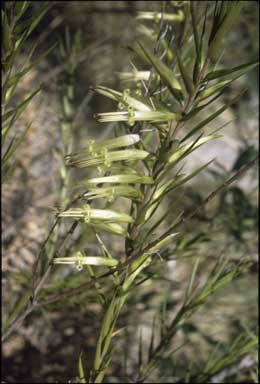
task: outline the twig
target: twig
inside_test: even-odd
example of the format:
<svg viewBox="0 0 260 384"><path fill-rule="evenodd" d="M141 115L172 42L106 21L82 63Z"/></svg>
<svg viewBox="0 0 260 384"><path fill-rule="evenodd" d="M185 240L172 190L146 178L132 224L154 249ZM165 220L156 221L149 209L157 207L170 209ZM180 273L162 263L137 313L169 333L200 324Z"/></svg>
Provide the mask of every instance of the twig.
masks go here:
<svg viewBox="0 0 260 384"><path fill-rule="evenodd" d="M170 234L171 234L172 230L181 224L190 219L195 215L210 201L220 192L224 189L226 188L232 183L239 178L249 169L253 166L257 164L257 161L259 157L257 154L256 158L251 161L245 165L239 170L230 178L227 180L216 189L207 196L207 198L202 201L193 211L189 212L184 212L178 222L168 229L168 231L158 238L158 239L147 245L143 251L144 252L151 248L151 247L156 246L157 243L163 240Z"/></svg>
<svg viewBox="0 0 260 384"><path fill-rule="evenodd" d="M57 216L56 219L53 224L53 225L49 231L49 232L46 238L42 244L39 252L35 262L32 269L32 289L34 292L35 286L35 278L38 265L38 264L43 253L45 249L45 247L50 238L58 223L59 219Z"/></svg>
<svg viewBox="0 0 260 384"><path fill-rule="evenodd" d="M75 230L78 224L78 221L74 221L69 230L64 237L49 263L48 267L43 275L36 284L33 290L32 296L28 300L26 309L19 315L16 318L9 326L5 332L2 337L2 342L5 341L8 336L14 331L18 329L23 322L26 317L37 307L40 307L36 300L37 295L40 290L43 286L53 266L52 262L54 258L59 254L64 246L65 242L68 238ZM55 221L43 245L45 245L50 237L50 234L54 229L58 222Z"/></svg>
<svg viewBox="0 0 260 384"><path fill-rule="evenodd" d="M2 342L3 342L8 338L11 333L19 328L22 324L25 319L33 310L35 306L35 303L34 305L31 301L29 302L27 307L22 314L15 319L10 325L2 337Z"/></svg>
<svg viewBox="0 0 260 384"><path fill-rule="evenodd" d="M195 215L210 201L221 191L226 188L236 180L239 178L253 166L257 164L257 160L260 158L258 154L256 157L241 168L230 178L227 180L207 196L207 198L202 201L193 211L189 212L184 212L179 220L173 225L162 235L157 239L149 244L143 249L141 253L147 252L150 248L154 247L172 233L173 229L190 219ZM127 261L128 262L138 257L140 255L136 255L132 254Z"/></svg>
<svg viewBox="0 0 260 384"><path fill-rule="evenodd" d="M48 277L53 265L52 264L53 259L59 255L64 246L66 241L69 237L69 236L73 234L78 224L78 222L76 219L71 226L69 230L65 235L56 251L52 257L46 270L44 274L37 283L33 293L33 299L35 299L39 291L43 286L47 278Z"/></svg>

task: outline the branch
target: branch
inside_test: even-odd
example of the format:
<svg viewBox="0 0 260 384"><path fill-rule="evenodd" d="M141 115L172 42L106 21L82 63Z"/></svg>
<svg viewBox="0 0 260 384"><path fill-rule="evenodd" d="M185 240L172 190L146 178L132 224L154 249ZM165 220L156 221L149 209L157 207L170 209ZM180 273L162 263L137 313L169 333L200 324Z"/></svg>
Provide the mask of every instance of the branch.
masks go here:
<svg viewBox="0 0 260 384"><path fill-rule="evenodd" d="M146 252L151 248L154 247L172 233L173 229L174 229L181 224L189 220L195 215L210 201L220 192L231 184L236 180L246 173L251 167L257 164L257 160L260 158L258 154L255 158L239 169L232 177L227 180L216 189L207 196L193 211L189 212L184 212L178 222L173 225L162 235L157 239L146 246L141 252L142 254ZM127 261L127 262L131 261L139 256L139 255L132 254Z"/></svg>
<svg viewBox="0 0 260 384"><path fill-rule="evenodd" d="M38 281L33 289L32 296L29 297L26 307L21 314L17 316L4 333L2 337L2 342L6 340L6 339L11 333L19 328L23 322L26 317L36 308L40 307L36 300L36 297L38 293L43 286L45 282L48 277L53 265L52 262L54 258L60 253L65 243L68 238L74 231L78 225L78 221L74 221L69 230L64 237L49 263L48 267L43 275ZM46 239L43 244L39 254L40 255L44 248L50 236L57 224L58 220L56 220L51 229Z"/></svg>

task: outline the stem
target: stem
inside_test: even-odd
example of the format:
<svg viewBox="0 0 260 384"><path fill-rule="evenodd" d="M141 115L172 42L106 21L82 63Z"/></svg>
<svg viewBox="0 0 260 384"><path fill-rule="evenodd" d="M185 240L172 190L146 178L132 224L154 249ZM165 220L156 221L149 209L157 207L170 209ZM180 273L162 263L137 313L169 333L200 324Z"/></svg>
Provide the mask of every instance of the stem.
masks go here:
<svg viewBox="0 0 260 384"><path fill-rule="evenodd" d="M17 330L22 323L25 318L34 310L36 306L39 307L38 302L37 304L36 298L39 292L42 288L46 281L51 271L53 265L52 262L55 257L59 254L64 246L65 242L68 238L74 231L79 221L75 221L70 228L63 239L60 245L51 259L45 272L36 284L33 290L32 296L28 299L27 306L21 314L17 316L15 320L11 323L2 337L2 343L13 331ZM55 225L51 229L52 231ZM48 237L49 239L49 234Z"/></svg>
<svg viewBox="0 0 260 384"><path fill-rule="evenodd" d="M257 164L257 161L259 157L259 155L256 156L256 157L238 170L232 177L227 180L217 188L208 195L193 211L189 212L184 212L178 222L176 223L167 230L164 234L154 241L149 244L143 249L143 253L147 251L152 247L156 246L157 243L163 240L170 234L171 234L173 229L174 229L181 224L190 219L195 215L210 201L220 192L224 189L226 188L232 183L239 178L253 166Z"/></svg>

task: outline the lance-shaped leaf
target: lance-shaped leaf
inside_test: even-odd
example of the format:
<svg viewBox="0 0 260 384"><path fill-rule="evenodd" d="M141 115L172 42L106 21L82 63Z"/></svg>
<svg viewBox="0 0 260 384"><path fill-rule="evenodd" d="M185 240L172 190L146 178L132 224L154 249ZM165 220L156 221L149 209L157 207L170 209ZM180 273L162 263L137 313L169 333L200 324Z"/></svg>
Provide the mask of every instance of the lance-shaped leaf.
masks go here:
<svg viewBox="0 0 260 384"><path fill-rule="evenodd" d="M4 141L8 132L14 123L16 121L26 108L32 99L41 89L40 88L35 91L28 97L22 102L11 110L5 113L2 117L3 121L10 119L7 124L6 124L4 129L2 129L2 137L3 141Z"/></svg>
<svg viewBox="0 0 260 384"><path fill-rule="evenodd" d="M8 18L6 13L2 8L1 13L2 28L3 44L3 48L4 53L7 52L8 52L12 49L11 38L11 34L10 27L8 22Z"/></svg>
<svg viewBox="0 0 260 384"><path fill-rule="evenodd" d="M153 66L156 71L160 76L162 80L166 83L174 97L179 101L183 101L183 95L181 91L181 87L172 70L157 57L147 49L144 45L139 42L138 41L139 51L137 48L137 51L134 45L132 49L139 55L141 50L141 54L146 60L148 62Z"/></svg>
<svg viewBox="0 0 260 384"><path fill-rule="evenodd" d="M201 34L201 38L199 40L198 25L198 20L196 20L195 13L196 11L194 2L189 2L190 6L191 17L192 23L194 40L195 46L196 58L194 63L193 74L193 78L194 82L197 82L199 74L202 68L203 64L202 55L203 51L202 50L203 42L204 30L204 26ZM206 19L206 14L205 17Z"/></svg>
<svg viewBox="0 0 260 384"><path fill-rule="evenodd" d="M235 78L232 80L227 80L213 85L209 87L202 91L198 92L197 96L196 97L196 101L199 102L213 95L218 92L219 92L232 83L235 79Z"/></svg>
<svg viewBox="0 0 260 384"><path fill-rule="evenodd" d="M89 157L83 154L70 155L66 156L66 161L68 165L73 167L82 168L92 166L104 165L106 167L110 167L112 162L121 161L125 160L126 161L131 161L142 160L148 156L149 152L137 149L129 150L114 151L108 152L105 147L103 153L98 154L90 156Z"/></svg>
<svg viewBox="0 0 260 384"><path fill-rule="evenodd" d="M195 8L194 10L195 5L194 2L190 2L189 5L190 5L190 9L192 22L193 34L194 38L195 48L197 59L200 57L200 49L199 38L197 22L195 18Z"/></svg>
<svg viewBox="0 0 260 384"><path fill-rule="evenodd" d="M19 19L24 13L30 4L30 2L28 1L18 1L20 2L15 2L14 7L14 12L16 17L16 21L20 20Z"/></svg>
<svg viewBox="0 0 260 384"><path fill-rule="evenodd" d="M194 85L192 79L189 74L187 70L187 69L182 61L182 60L178 54L177 57L178 64L181 74L184 84L188 94L191 95L194 90Z"/></svg>
<svg viewBox="0 0 260 384"><path fill-rule="evenodd" d="M182 116L178 113L173 113L166 111L138 111L130 110L127 112L124 111L120 112L116 112L100 113L96 116L98 121L102 123L107 122L113 122L126 121L130 126L134 125L136 121L141 121L160 122L175 121L180 119Z"/></svg>
<svg viewBox="0 0 260 384"><path fill-rule="evenodd" d="M240 11L244 5L244 1L224 1L220 2L216 2L215 7L213 23L211 32L209 40L209 48L208 53L211 60L214 64L218 60L220 53L222 42L224 36L230 29L232 25L238 17Z"/></svg>
<svg viewBox="0 0 260 384"><path fill-rule="evenodd" d="M107 198L109 202L114 200L113 199L120 196L125 197L127 197L133 199L141 200L143 196L141 192L135 188L131 186L125 185L127 186L115 186L111 187L95 188L89 189L88 192L84 193L84 198L86 198L90 200L98 198Z"/></svg>
<svg viewBox="0 0 260 384"><path fill-rule="evenodd" d="M165 194L166 194L175 189L178 188L183 185L188 181L196 176L200 173L206 168L214 161L212 160L211 160L205 164L197 169L189 175L180 177L176 179L175 180L174 182L169 185L168 186L165 190L163 190L160 196L161 199ZM158 198L157 196L155 199L155 203L158 199Z"/></svg>
<svg viewBox="0 0 260 384"><path fill-rule="evenodd" d="M132 262L129 268L128 273L128 277L125 281L122 287L123 292L127 292L130 287L136 278L142 271L145 268L149 265L151 264L152 260L151 256L149 254L145 254L140 256Z"/></svg>
<svg viewBox="0 0 260 384"><path fill-rule="evenodd" d="M136 183L147 184L152 184L155 182L154 181L151 177L140 174L119 174L121 175L116 175L100 177L97 178L87 179L80 182L79 185L87 185L103 183L127 183L132 184Z"/></svg>
<svg viewBox="0 0 260 384"><path fill-rule="evenodd" d="M180 187L204 170L208 165L212 163L213 159L207 163L197 169L193 172L187 176L180 175L177 177L175 177L164 184L159 188L155 192L151 199L144 207L142 211L140 216L138 217L136 221L138 224L147 222L153 214L159 205L163 197L170 192ZM165 178L171 169L170 167L164 172Z"/></svg>
<svg viewBox="0 0 260 384"><path fill-rule="evenodd" d="M151 247L147 252L147 253L151 253L156 252L160 250L161 250L166 247L170 244L172 239L180 233L173 233L164 238L163 240L159 241L158 242L156 245Z"/></svg>
<svg viewBox="0 0 260 384"><path fill-rule="evenodd" d="M24 30L21 40L18 40L17 49L23 41L27 39L32 32L33 32L44 16L52 6L51 2L47 2L47 3L43 5L39 12L28 18L23 22L17 24L14 29L15 33L19 34Z"/></svg>
<svg viewBox="0 0 260 384"><path fill-rule="evenodd" d="M153 214L156 210L160 204L161 197L163 196L164 192L165 191L175 182L181 177L179 176L170 177L169 181L164 182L162 186L158 188L158 186L155 190L150 199L150 201L145 204L141 212L136 219L136 223L137 225L142 224L144 224Z"/></svg>
<svg viewBox="0 0 260 384"><path fill-rule="evenodd" d="M194 142L183 145L172 153L170 152L167 156L166 161L170 164L175 164L180 160L186 155L190 153L202 145L206 143L211 140L217 139L218 138L222 136L217 134L213 134L211 135L206 136L194 141Z"/></svg>
<svg viewBox="0 0 260 384"><path fill-rule="evenodd" d="M79 382L82 383L86 383L85 375L83 366L82 355L82 351L79 356L78 367Z"/></svg>
<svg viewBox="0 0 260 384"><path fill-rule="evenodd" d="M124 213L119 212L106 209L93 209L88 205L86 205L81 208L73 208L66 211L62 212L57 216L61 217L64 217L83 218L86 223L96 222L127 222L129 223L133 222L133 218L130 216Z"/></svg>
<svg viewBox="0 0 260 384"><path fill-rule="evenodd" d="M23 142L31 126L31 124L29 124L22 134L21 134L19 138L15 138L15 137L11 140L9 145L6 150L3 156L2 157L2 166L9 160L17 149L19 145Z"/></svg>
<svg viewBox="0 0 260 384"><path fill-rule="evenodd" d="M204 80L207 81L213 80L221 78L227 78L227 80L231 80L235 78L237 78L245 74L252 69L259 65L259 61L258 59L251 62L244 64L228 69L222 69L210 72L207 74Z"/></svg>
<svg viewBox="0 0 260 384"><path fill-rule="evenodd" d="M16 73L12 76L8 73L8 76L6 77L2 87L2 99L4 104L7 104L10 100L13 95L15 90L21 79L24 76L34 67L45 57L53 50L56 44L56 43L52 46L36 59L29 64L23 69L20 72ZM26 56L27 60L31 53Z"/></svg>
<svg viewBox="0 0 260 384"><path fill-rule="evenodd" d="M181 139L181 142L183 142L188 138L197 132L206 125L213 120L219 115L232 105L236 103L241 97L245 91L245 90L242 92L227 103L227 104L220 108L215 112L207 118L203 120L203 121L199 123L192 129L187 133L183 139Z"/></svg>

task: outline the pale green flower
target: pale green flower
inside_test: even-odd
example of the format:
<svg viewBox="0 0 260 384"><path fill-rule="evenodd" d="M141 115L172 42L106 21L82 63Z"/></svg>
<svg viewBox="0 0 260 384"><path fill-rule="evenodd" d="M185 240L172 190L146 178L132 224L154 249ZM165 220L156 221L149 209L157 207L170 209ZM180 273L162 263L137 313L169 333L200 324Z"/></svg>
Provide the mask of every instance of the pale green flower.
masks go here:
<svg viewBox="0 0 260 384"><path fill-rule="evenodd" d="M102 123L105 122L114 122L125 121L129 123L129 125L133 125L137 121L149 121L154 123L157 122L175 121L180 119L181 115L177 113L173 113L165 111L139 111L129 110L127 111L117 112L99 113L97 116L97 120Z"/></svg>

